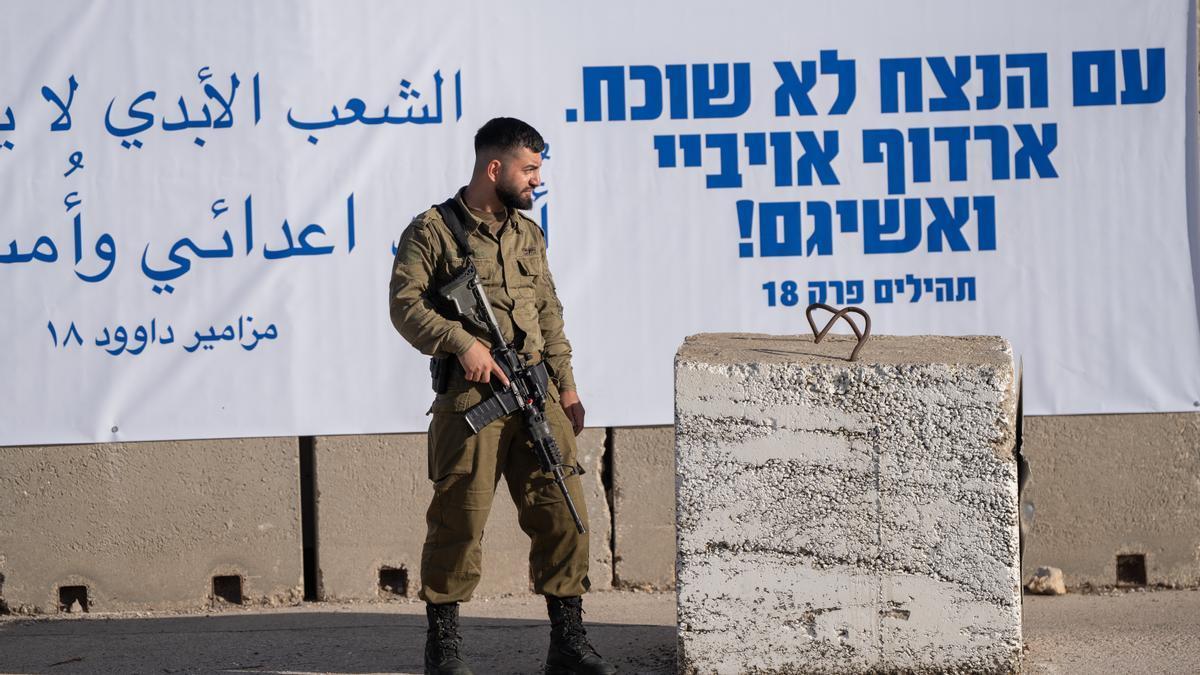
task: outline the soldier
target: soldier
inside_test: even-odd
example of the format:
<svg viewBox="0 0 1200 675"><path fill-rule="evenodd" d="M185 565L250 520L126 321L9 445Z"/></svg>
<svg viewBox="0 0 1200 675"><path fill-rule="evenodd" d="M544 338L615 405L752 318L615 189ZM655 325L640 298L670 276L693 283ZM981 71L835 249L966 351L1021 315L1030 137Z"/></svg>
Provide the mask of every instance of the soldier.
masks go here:
<svg viewBox="0 0 1200 675"><path fill-rule="evenodd" d="M437 394L430 411L428 470L435 492L427 513L427 535L422 552L420 597L425 601L429 626L425 651L425 673L471 673L459 654L458 603L468 601L481 576L480 539L501 474L518 509L520 526L531 539L530 565L535 591L546 596L552 631L545 673L613 673L617 670L603 660L588 641L582 622L581 595L590 587L588 537L577 532L563 497L550 475L541 471L519 414L502 417L473 435L462 413L492 394L491 377L507 386L508 380L492 356L488 334L469 323L445 316L431 299L431 292L451 279L463 266L455 236L434 207L417 216L401 236L390 284L390 313L394 326L409 343L451 370L444 392ZM577 393L559 300L547 262L544 238L538 225L518 211L532 208L534 190L539 184L544 140L534 128L514 118L493 118L475 134L475 163L470 182L453 197L470 216L464 223L471 254L502 333L530 363L544 362L551 379L546 415L567 467L575 468L566 484L584 522L587 518L576 455L575 436L583 429L585 412Z"/></svg>

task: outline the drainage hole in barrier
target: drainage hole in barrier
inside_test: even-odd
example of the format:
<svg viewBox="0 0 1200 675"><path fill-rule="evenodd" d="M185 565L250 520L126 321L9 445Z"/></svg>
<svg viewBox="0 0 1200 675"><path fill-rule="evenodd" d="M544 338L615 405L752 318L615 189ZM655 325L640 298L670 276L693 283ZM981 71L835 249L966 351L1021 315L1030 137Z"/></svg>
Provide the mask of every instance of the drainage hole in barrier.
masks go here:
<svg viewBox="0 0 1200 675"><path fill-rule="evenodd" d="M1117 556L1116 564L1117 580L1118 585L1135 586L1147 586L1147 574L1144 554L1126 554Z"/></svg>
<svg viewBox="0 0 1200 675"><path fill-rule="evenodd" d="M387 596L408 597L408 576L406 568L402 567L399 568L381 567L379 571L379 586L381 594Z"/></svg>
<svg viewBox="0 0 1200 675"><path fill-rule="evenodd" d="M212 580L212 592L214 599L227 603L240 605L243 601L242 584L242 577L235 575L229 575L227 576L214 576Z"/></svg>
<svg viewBox="0 0 1200 675"><path fill-rule="evenodd" d="M59 586L59 611L70 613L77 612L88 612L89 608L88 591L86 586Z"/></svg>

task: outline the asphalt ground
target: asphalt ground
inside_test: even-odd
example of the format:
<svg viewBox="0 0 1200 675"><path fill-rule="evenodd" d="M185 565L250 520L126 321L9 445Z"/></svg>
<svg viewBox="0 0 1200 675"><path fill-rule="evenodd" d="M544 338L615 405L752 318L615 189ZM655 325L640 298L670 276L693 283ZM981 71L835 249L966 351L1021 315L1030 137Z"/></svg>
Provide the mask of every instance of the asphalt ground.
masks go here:
<svg viewBox="0 0 1200 675"><path fill-rule="evenodd" d="M0 673L420 673L425 624L423 605L415 601L356 605L313 603L278 609L233 608L202 614L167 613L58 615L46 618L0 617ZM1038 674L1097 673L1200 673L1200 590L1144 590L1050 597L1026 596L1024 608L1025 672ZM600 652L619 665L623 673L674 673L675 637L675 599L673 594L621 591L588 594L585 604L589 633ZM463 610L465 652L477 673L539 673L549 639L543 599L530 595L468 603Z"/></svg>

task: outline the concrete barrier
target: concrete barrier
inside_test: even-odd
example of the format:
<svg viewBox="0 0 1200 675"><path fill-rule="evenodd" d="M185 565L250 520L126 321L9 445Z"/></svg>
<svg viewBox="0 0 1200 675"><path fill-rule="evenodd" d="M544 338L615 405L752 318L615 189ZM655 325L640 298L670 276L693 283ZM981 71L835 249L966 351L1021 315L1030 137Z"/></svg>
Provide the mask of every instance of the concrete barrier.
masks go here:
<svg viewBox="0 0 1200 675"><path fill-rule="evenodd" d="M426 434L378 435L315 437L314 442L314 467L316 491L317 558L321 599L336 601L364 601L416 598L420 583L420 554L425 535L425 514L432 492L426 471L427 449ZM520 529L515 508L503 482L498 488L483 539L483 574L475 594L476 598L529 592L528 538ZM605 429L586 429L577 439L583 465L591 540L591 579L596 590L611 588L610 514L601 477L605 444Z"/></svg>
<svg viewBox="0 0 1200 675"><path fill-rule="evenodd" d="M191 609L222 603L213 597L213 576L236 577L246 602L298 602L301 552L295 438L0 448L0 611L57 612L63 586L68 600L83 587L91 611ZM1025 578L1040 564L1063 568L1069 588L1139 582L1183 587L1200 587L1200 522L1193 516L1200 505L1200 413L1026 418L1024 453L1033 468L1022 502L1031 529L1026 543ZM415 596L429 487L424 476L425 434L317 438L314 443L319 465L319 564L325 599L361 601ZM609 588L611 579L632 587L664 587L673 582L675 565L673 427L611 429L614 564L610 557L607 505L602 479L604 430L588 428L581 437L592 522L592 578L595 589ZM487 535L487 562L480 597L527 592L526 540L516 524L515 510L501 491Z"/></svg>
<svg viewBox="0 0 1200 675"><path fill-rule="evenodd" d="M0 600L11 611L23 613L56 612L65 609L106 612L153 609L196 609L231 601L247 604L294 604L302 600L303 584L297 438L269 438L0 448Z"/></svg>
<svg viewBox="0 0 1200 675"><path fill-rule="evenodd" d="M667 589L675 587L675 510L674 477L675 470L674 427L614 428L611 433L612 463L614 581L618 586L651 589Z"/></svg>
<svg viewBox="0 0 1200 675"><path fill-rule="evenodd" d="M1022 508L1029 532L1026 542L1024 578L1029 579L1040 564L1062 568L1067 587L1128 585L1200 586L1200 458L1200 413L1025 417L1023 452L1031 467L1031 477L1022 496Z"/></svg>
<svg viewBox="0 0 1200 675"><path fill-rule="evenodd" d="M681 672L811 672L908 671L1011 672L1018 669L1021 641L1016 464L1014 458L1016 402L1011 351L1000 338L873 337L857 363L846 362L853 339L833 337L816 346L810 338L707 334L687 339L676 358L679 655Z"/></svg>

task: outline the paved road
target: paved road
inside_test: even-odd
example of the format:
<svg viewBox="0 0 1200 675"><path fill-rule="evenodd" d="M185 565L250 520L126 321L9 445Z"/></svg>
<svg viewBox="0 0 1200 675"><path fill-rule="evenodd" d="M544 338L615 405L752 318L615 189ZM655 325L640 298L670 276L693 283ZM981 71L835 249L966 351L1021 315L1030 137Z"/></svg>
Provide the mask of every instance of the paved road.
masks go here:
<svg viewBox="0 0 1200 675"><path fill-rule="evenodd" d="M1125 673L1176 673L1194 675L1200 673L1200 590L1114 592L1103 595L1070 595L1058 597L1025 597L1024 624L1026 642L1026 671L1035 675Z"/></svg>
<svg viewBox="0 0 1200 675"><path fill-rule="evenodd" d="M205 615L71 616L39 620L0 617L0 672L77 673L396 673L420 673L424 626L423 606L417 602L376 605L307 604L299 607L266 610L238 609ZM1027 597L1025 607L1026 671L1040 675L1076 673L1200 673L1200 591L1159 591L1096 595L1073 595L1057 598ZM590 594L585 604L592 635L599 651L617 662L625 673L671 673L674 660L674 595L657 593L612 592ZM543 601L536 596L472 602L464 611L468 654L479 673L539 673L548 640Z"/></svg>

